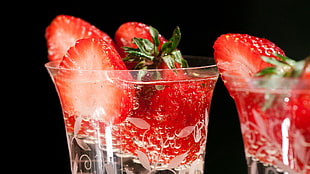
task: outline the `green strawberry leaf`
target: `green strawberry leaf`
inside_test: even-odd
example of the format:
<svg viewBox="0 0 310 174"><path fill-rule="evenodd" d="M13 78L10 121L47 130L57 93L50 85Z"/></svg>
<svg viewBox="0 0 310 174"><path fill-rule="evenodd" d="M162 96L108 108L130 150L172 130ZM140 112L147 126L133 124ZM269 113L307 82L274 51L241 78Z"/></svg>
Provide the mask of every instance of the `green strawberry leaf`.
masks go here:
<svg viewBox="0 0 310 174"><path fill-rule="evenodd" d="M176 27L173 32L173 34L171 38L170 37L169 41L163 44L161 50L162 54L169 54L175 50L176 50L181 38L181 34L180 29L179 27Z"/></svg>
<svg viewBox="0 0 310 174"><path fill-rule="evenodd" d="M154 42L153 51L155 55L158 55L158 47L160 43L159 37L159 33L158 30L151 26L150 27L150 32L153 42Z"/></svg>
<svg viewBox="0 0 310 174"><path fill-rule="evenodd" d="M281 77L297 78L301 77L304 72L310 61L309 57L302 60L296 61L286 56L275 54L275 55L279 59L276 59L272 57L261 56L261 57L264 61L273 65L273 66L262 69L262 70L255 74L255 76L264 77L268 77L271 79L258 85L264 87L270 87L272 88L285 87L286 84L280 83L275 83L273 78L283 78ZM264 110L268 109L272 104L275 99L274 95L266 94L266 99L267 99L263 107L263 111ZM291 86L287 86L288 89Z"/></svg>
<svg viewBox="0 0 310 174"><path fill-rule="evenodd" d="M177 48L181 39L181 32L178 26L175 28L171 37L167 42L163 43L159 51L159 47L160 43L159 37L159 33L157 29L151 26L149 27L150 34L153 40L151 41L147 39L139 38L133 38L133 42L138 48L123 47L127 55L122 61L137 62L133 69L158 69L162 63L166 64L168 68L173 69L177 67L177 63L182 68L188 67L188 63L183 57L181 53Z"/></svg>

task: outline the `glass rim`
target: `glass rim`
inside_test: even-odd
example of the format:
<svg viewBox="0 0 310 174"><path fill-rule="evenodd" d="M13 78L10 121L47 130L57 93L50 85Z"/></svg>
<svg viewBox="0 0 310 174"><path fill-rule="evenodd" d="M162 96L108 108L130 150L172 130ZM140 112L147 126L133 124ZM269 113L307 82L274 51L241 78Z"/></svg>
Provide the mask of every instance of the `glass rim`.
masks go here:
<svg viewBox="0 0 310 174"><path fill-rule="evenodd" d="M282 90L283 92L288 91L292 91L296 90L301 91L309 91L310 89L310 79L304 78L282 77L252 77L248 76L246 77L228 73L229 72L223 72L219 74L226 85L227 88L231 89L256 90L254 89L265 90Z"/></svg>
<svg viewBox="0 0 310 174"><path fill-rule="evenodd" d="M197 66L191 66L184 68L165 69L145 69L143 70L145 71L151 72L154 71L173 71L188 70L192 70L209 69L216 68L217 70L217 66L213 57L208 56L188 55L183 55L187 61L190 60L186 58L193 58L197 60L200 59L202 60L205 59L208 61L212 60L210 61L213 61L208 64ZM73 71L77 70L78 71L120 71L137 72L142 70L144 69L142 69L134 70L127 69L119 70L103 70L97 69L92 70L82 69L75 69L63 68L59 68L58 64L59 66L60 61L49 61L44 64L45 67L49 69L64 70Z"/></svg>
<svg viewBox="0 0 310 174"><path fill-rule="evenodd" d="M266 80L266 81L268 80L272 80L289 81L309 81L310 83L310 79L306 78L287 77L270 77L254 76L242 76L231 74L227 72L220 72L220 76L222 76L227 79L227 78L232 79L242 79L248 81L254 81L261 80L259 81Z"/></svg>

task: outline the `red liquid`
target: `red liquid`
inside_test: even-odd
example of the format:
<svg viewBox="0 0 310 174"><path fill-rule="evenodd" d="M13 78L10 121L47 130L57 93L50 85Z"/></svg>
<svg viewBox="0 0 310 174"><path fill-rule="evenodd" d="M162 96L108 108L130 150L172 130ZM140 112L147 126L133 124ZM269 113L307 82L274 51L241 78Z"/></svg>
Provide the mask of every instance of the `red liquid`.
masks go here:
<svg viewBox="0 0 310 174"><path fill-rule="evenodd" d="M263 163L275 166L285 171L293 170L298 173L303 174L310 174L310 94L309 90L293 90L289 92L288 90L282 93L275 93L273 92L268 95L258 91L246 91L230 89L230 94L234 99L238 110L246 155L258 160ZM266 97L270 97L275 99L266 99ZM267 104L268 101L272 101L271 104Z"/></svg>
<svg viewBox="0 0 310 174"><path fill-rule="evenodd" d="M210 104L216 79L215 77L198 80L173 82L150 84L142 83L131 84L126 87L134 87L136 91L136 96L131 96L134 104L134 109L123 122L112 125L112 132L114 148L121 149L122 153L128 154L136 156L141 152L146 155L148 161L153 165L166 164L170 163L173 159L177 160L179 156L182 160L182 164L191 164L195 159L204 159L204 150L207 136L208 114L210 108ZM75 130L79 136L96 137L101 137L102 144L106 144L105 135L105 128L107 125L103 122L92 118L82 119L79 125L76 121L77 118L82 118L75 115L69 115L64 112L66 129L69 134L74 134Z"/></svg>

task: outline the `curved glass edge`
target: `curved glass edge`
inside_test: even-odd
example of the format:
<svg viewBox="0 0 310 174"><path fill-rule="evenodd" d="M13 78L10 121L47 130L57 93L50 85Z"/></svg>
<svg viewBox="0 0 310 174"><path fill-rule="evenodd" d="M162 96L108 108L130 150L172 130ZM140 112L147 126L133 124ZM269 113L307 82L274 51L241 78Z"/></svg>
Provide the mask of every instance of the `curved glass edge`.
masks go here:
<svg viewBox="0 0 310 174"><path fill-rule="evenodd" d="M195 69L208 68L217 67L217 66L213 57L202 56L184 55L185 59L188 61L189 65L189 67L187 68L166 69L149 69L146 71L164 71L170 70L189 69ZM59 69L59 67L60 61L51 61L46 63L43 65L47 68L50 68ZM139 70L116 70L119 71L141 71ZM81 71L96 71L94 70L78 70ZM115 71L113 70L99 70L102 71Z"/></svg>
<svg viewBox="0 0 310 174"><path fill-rule="evenodd" d="M186 68L168 69L158 69L136 70L89 70L73 69L69 69L59 68L60 61L46 62L45 66L48 70L48 71L52 76L58 73L58 71L62 71L64 74L69 73L75 73L75 76L85 77L88 76L94 76L95 73L97 77L102 76L128 81L157 81L155 82L162 81L174 81L191 80L195 80L205 78L210 78L217 79L219 75L218 69L213 58L212 57L198 56L186 56L186 59L191 67ZM151 78L148 79L142 79L138 77L142 74L146 75ZM127 78L129 73L134 79Z"/></svg>
<svg viewBox="0 0 310 174"><path fill-rule="evenodd" d="M263 89L270 90L310 90L310 79L303 78L273 77L244 77L236 75L232 75L226 72L222 73L220 73L220 76L224 82L225 86L230 89L258 89L265 90Z"/></svg>

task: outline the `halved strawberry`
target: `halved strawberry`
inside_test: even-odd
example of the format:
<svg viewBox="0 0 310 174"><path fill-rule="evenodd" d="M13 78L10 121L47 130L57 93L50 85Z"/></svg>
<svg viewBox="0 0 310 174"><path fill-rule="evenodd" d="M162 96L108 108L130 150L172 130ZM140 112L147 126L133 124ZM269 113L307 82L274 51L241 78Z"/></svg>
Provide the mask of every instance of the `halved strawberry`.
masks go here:
<svg viewBox="0 0 310 174"><path fill-rule="evenodd" d="M214 57L217 65L219 69L220 73L227 71L231 74L247 77L251 77L256 73L264 68L271 66L272 65L262 60L261 56L273 57L276 58L275 54L285 55L284 51L272 42L266 39L253 36L247 34L243 34L227 33L229 34L224 34L218 37L214 43L213 47L214 49Z"/></svg>
<svg viewBox="0 0 310 174"><path fill-rule="evenodd" d="M147 39L151 41L152 41L152 38L150 34L150 26L141 22L131 21L129 22L123 23L123 24L119 26L115 33L114 40L120 53L121 57L126 57L127 54L122 47L126 47L137 48L137 44L136 46L133 42L133 37ZM158 37L160 41L160 43L159 50L163 43L167 41L162 35L159 35Z"/></svg>
<svg viewBox="0 0 310 174"><path fill-rule="evenodd" d="M51 61L57 60L61 60L69 48L74 45L77 40L79 39L93 37L98 37L102 38L112 45L115 46L114 42L110 36L89 23L79 18L73 16L65 15L57 15L52 21L48 27L46 28L45 37L47 41L48 53L48 59Z"/></svg>
<svg viewBox="0 0 310 174"><path fill-rule="evenodd" d="M125 85L120 85L116 79L122 78L127 80L131 78L130 74L126 73L127 71L121 74L114 74L114 72L108 71L99 71L102 70L126 70L126 67L115 48L110 46L112 45L101 38L88 38L78 40L74 46L70 48L59 65L60 69L54 77L56 86L58 91L64 113L68 115L74 115L102 120L106 123L114 123L123 121L131 110L132 104L132 96L134 92L129 90Z"/></svg>

